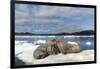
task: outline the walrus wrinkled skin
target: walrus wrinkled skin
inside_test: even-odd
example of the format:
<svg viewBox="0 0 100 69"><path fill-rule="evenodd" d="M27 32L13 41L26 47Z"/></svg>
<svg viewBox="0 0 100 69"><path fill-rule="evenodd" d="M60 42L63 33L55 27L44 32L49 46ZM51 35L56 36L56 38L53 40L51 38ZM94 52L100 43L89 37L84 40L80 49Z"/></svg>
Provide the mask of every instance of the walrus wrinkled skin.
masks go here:
<svg viewBox="0 0 100 69"><path fill-rule="evenodd" d="M43 44L40 46L35 50L33 55L35 59L41 59L47 57L49 55L54 55L60 53L60 52L57 46L56 45L56 41L54 40L50 40L52 41L49 41L45 44Z"/></svg>
<svg viewBox="0 0 100 69"><path fill-rule="evenodd" d="M57 43L57 45L59 49L62 54L73 53L77 53L81 51L81 50L79 45L66 43L62 40L58 40Z"/></svg>
<svg viewBox="0 0 100 69"><path fill-rule="evenodd" d="M35 50L33 56L35 57L33 58L40 59L47 57L49 54L48 55L46 48L48 47L45 45L41 45L43 46L40 46Z"/></svg>
<svg viewBox="0 0 100 69"><path fill-rule="evenodd" d="M65 44L64 40L60 40L52 39L54 40L50 40L46 42L46 43L41 45L34 51L33 55L35 59L42 59L50 55L55 55L60 53L64 54L71 53L77 53L81 51L80 46L78 45L66 43Z"/></svg>
<svg viewBox="0 0 100 69"><path fill-rule="evenodd" d="M54 39L55 40L48 41L47 44L48 44L47 47L47 51L49 55L54 55L60 53L59 49L56 44L56 40Z"/></svg>
<svg viewBox="0 0 100 69"><path fill-rule="evenodd" d="M57 40L56 46L59 48L60 53L65 54L67 53L67 48L65 42L62 40Z"/></svg>
<svg viewBox="0 0 100 69"><path fill-rule="evenodd" d="M80 46L79 45L71 44L66 44L67 49L66 47L67 51L66 49L67 53L77 53L81 51Z"/></svg>

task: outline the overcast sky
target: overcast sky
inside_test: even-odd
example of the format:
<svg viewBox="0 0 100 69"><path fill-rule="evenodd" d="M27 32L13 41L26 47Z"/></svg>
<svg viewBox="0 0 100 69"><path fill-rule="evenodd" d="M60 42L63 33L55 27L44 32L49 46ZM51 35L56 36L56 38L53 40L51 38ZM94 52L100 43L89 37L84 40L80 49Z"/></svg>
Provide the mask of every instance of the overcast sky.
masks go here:
<svg viewBox="0 0 100 69"><path fill-rule="evenodd" d="M86 8L72 7L68 7L54 6L38 5L22 4L16 4L15 7L15 32L28 32L42 34L54 33L67 32L75 32L85 30L93 30L94 28L94 8Z"/></svg>

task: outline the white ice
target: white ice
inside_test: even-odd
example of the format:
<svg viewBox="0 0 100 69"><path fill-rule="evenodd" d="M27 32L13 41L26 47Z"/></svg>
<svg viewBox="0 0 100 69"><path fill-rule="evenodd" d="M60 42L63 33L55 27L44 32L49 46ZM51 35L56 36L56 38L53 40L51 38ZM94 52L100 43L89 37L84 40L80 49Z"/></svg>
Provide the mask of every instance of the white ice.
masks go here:
<svg viewBox="0 0 100 69"><path fill-rule="evenodd" d="M95 37L93 35L87 36L80 36L72 35L70 36L64 36L64 38L69 38L74 37L75 38L86 37Z"/></svg>
<svg viewBox="0 0 100 69"><path fill-rule="evenodd" d="M38 40L33 42L35 43L33 44L45 44L46 42L46 40Z"/></svg>
<svg viewBox="0 0 100 69"><path fill-rule="evenodd" d="M36 36L37 35L33 36L17 36L19 35L15 36L15 38L46 38L46 37L50 38L48 37L52 38L53 37L53 38L57 36Z"/></svg>
<svg viewBox="0 0 100 69"><path fill-rule="evenodd" d="M87 43L86 41L86 45L90 46L92 44L89 40Z"/></svg>
<svg viewBox="0 0 100 69"><path fill-rule="evenodd" d="M78 45L78 43L71 41L66 42L69 44L73 44Z"/></svg>
<svg viewBox="0 0 100 69"><path fill-rule="evenodd" d="M94 61L94 50L93 49L89 50L85 50L79 53L73 53L64 55L60 53L61 54L55 55L51 55L43 59L38 60L34 59L33 54L34 50L40 45L36 45L31 43L23 42L25 43L20 43L20 41L16 41L15 44L16 42L15 47L15 56L19 58L18 59L22 60L24 62L28 65L29 64L42 64L55 63L59 63L70 62L74 62L89 61ZM70 43L74 44L72 43L76 44L73 42L68 42Z"/></svg>

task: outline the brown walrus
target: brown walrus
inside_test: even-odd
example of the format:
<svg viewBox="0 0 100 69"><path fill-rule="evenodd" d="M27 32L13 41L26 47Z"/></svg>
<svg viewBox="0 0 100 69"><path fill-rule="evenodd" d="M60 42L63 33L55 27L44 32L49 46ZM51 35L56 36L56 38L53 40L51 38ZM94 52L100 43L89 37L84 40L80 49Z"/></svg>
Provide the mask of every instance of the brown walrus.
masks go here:
<svg viewBox="0 0 100 69"><path fill-rule="evenodd" d="M66 49L67 53L77 53L81 51L80 46L79 45L71 44L66 44L67 50Z"/></svg>
<svg viewBox="0 0 100 69"><path fill-rule="evenodd" d="M77 43L77 46L76 44L72 44L66 43L62 40L58 40L57 43L57 45L59 49L62 54L72 53L76 53L81 51L80 47Z"/></svg>
<svg viewBox="0 0 100 69"><path fill-rule="evenodd" d="M52 41L48 41L47 43L41 45L35 50L33 56L35 57L33 58L40 59L47 57L49 55L54 55L60 53L60 52L57 47L56 45L56 41L54 40L50 40Z"/></svg>
<svg viewBox="0 0 100 69"><path fill-rule="evenodd" d="M55 55L59 53L65 54L70 53L76 53L81 51L79 45L66 43L65 44L64 40L60 40L52 39L54 40L50 40L46 42L46 43L41 45L35 50L33 56L35 57L33 58L40 59L44 58L50 55Z"/></svg>
<svg viewBox="0 0 100 69"><path fill-rule="evenodd" d="M46 57L50 54L48 54L46 48L47 50L47 46L45 45L46 44L42 45L37 48L36 49L33 54L34 58L37 59L41 59Z"/></svg>
<svg viewBox="0 0 100 69"><path fill-rule="evenodd" d="M48 41L47 44L48 44L47 47L47 51L49 55L52 55L60 53L59 48L57 46L55 38L54 40Z"/></svg>
<svg viewBox="0 0 100 69"><path fill-rule="evenodd" d="M60 53L65 54L67 53L67 49L66 44L64 41L65 40L57 40L56 43L56 45L59 49Z"/></svg>

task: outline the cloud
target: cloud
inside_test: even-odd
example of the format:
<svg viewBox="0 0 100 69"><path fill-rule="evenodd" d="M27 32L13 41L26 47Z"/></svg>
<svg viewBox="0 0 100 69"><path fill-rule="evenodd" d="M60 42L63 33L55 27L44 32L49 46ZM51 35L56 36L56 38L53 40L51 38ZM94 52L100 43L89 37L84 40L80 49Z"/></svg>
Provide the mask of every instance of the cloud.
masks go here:
<svg viewBox="0 0 100 69"><path fill-rule="evenodd" d="M43 17L41 16L45 17L50 16L48 17L52 16L50 17L54 16L59 17L59 16L66 17L71 17L79 15L84 16L82 15L86 15L93 14L94 9L88 8L81 8L77 7L79 8L75 7L77 8L73 7L62 7L56 6L50 7L52 6L37 5L32 5L20 4L16 4L16 13L20 15L17 16L21 17L30 16L28 17L32 16L37 17ZM18 13L19 12L21 13Z"/></svg>
<svg viewBox="0 0 100 69"><path fill-rule="evenodd" d="M94 20L94 9L92 8L87 8L67 7L52 6L36 5L32 5L20 4L16 4L15 7L15 26L16 24L15 28L17 28L14 30L19 31L26 31L38 33L54 33L58 32L56 33L61 32L73 32L82 30L86 28L88 29L87 25L89 26L90 24L90 28L93 28ZM83 24L84 22L84 26Z"/></svg>

